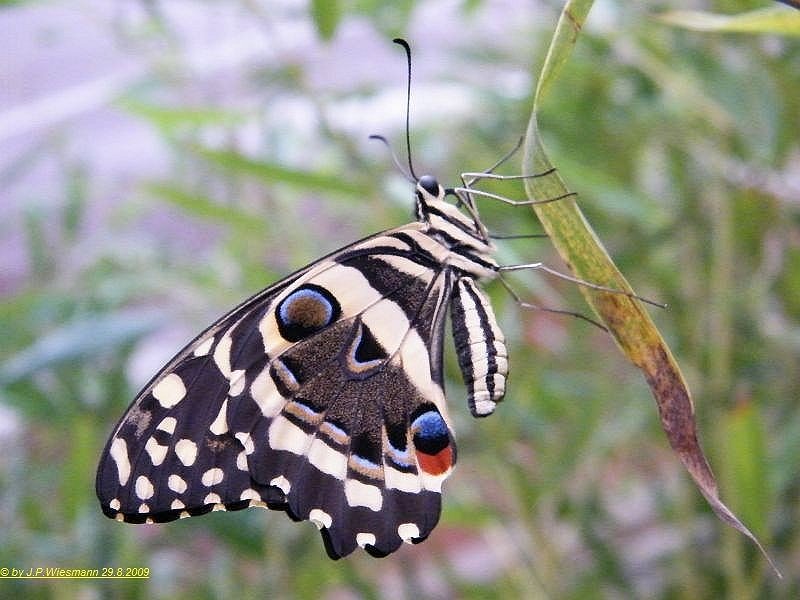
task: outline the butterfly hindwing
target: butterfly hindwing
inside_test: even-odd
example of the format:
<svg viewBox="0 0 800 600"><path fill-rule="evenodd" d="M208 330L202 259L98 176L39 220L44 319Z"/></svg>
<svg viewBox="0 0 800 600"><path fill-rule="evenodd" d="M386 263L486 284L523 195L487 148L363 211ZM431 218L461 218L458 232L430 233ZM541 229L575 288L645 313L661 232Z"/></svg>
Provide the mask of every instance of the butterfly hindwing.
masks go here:
<svg viewBox="0 0 800 600"><path fill-rule="evenodd" d="M255 505L285 510L292 518L312 521L320 527L332 557L344 556L360 545L378 556L392 552L404 541L424 540L439 519L441 485L455 462L455 449L444 402L441 366L444 313L454 285L452 272L444 266L437 246L417 223L366 239L331 255L257 295L221 319L176 356L134 401L109 441L98 471L97 492L106 515L129 522L166 521L219 509L233 510Z"/></svg>

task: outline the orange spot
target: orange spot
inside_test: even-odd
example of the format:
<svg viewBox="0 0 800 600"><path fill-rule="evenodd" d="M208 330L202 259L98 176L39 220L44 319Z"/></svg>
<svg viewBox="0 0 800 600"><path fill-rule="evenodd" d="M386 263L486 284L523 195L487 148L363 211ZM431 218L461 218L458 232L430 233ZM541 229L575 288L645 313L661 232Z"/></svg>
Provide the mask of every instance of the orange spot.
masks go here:
<svg viewBox="0 0 800 600"><path fill-rule="evenodd" d="M417 451L416 454L418 465L425 472L432 475L440 475L451 469L453 462L453 454L452 447L448 445L436 454L432 455Z"/></svg>

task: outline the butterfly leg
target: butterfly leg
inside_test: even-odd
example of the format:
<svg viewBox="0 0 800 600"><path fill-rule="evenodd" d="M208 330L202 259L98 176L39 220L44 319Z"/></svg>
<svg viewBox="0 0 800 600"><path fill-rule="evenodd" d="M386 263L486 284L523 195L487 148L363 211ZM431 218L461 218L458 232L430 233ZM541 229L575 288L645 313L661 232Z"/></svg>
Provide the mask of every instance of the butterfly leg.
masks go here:
<svg viewBox="0 0 800 600"><path fill-rule="evenodd" d="M498 279L519 306L524 309L538 310L555 314L570 316L581 319L607 332L607 328L599 322L579 312L542 306L522 300L519 295L501 275Z"/></svg>
<svg viewBox="0 0 800 600"><path fill-rule="evenodd" d="M503 164L513 156L521 147L524 141L524 137L520 137L514 147L491 166L487 169L478 173L464 173L461 175L461 179L465 186L469 187L482 178L488 175L493 174L494 170ZM464 181L468 176L472 179L468 182Z"/></svg>
<svg viewBox="0 0 800 600"><path fill-rule="evenodd" d="M457 194L475 195L499 201L512 206L521 206L547 204L571 197L577 196L577 192L569 192L555 197L542 200L513 200L497 194L473 188L468 187L456 187L449 190ZM519 176L517 177L524 178L529 176Z"/></svg>
<svg viewBox="0 0 800 600"><path fill-rule="evenodd" d="M460 174L462 181L466 187L470 187L482 179L489 179L503 181L509 181L531 179L542 177L552 174L556 171L555 166L540 173L528 174L502 175L491 172L497 165L491 169L483 172L465 172Z"/></svg>
<svg viewBox="0 0 800 600"><path fill-rule="evenodd" d="M660 308L666 308L665 304L639 296L634 293L597 284L556 271L540 262L523 264L503 266L499 267L499 271L532 270L541 270L555 277L592 289L600 291L624 295L628 297L633 298Z"/></svg>

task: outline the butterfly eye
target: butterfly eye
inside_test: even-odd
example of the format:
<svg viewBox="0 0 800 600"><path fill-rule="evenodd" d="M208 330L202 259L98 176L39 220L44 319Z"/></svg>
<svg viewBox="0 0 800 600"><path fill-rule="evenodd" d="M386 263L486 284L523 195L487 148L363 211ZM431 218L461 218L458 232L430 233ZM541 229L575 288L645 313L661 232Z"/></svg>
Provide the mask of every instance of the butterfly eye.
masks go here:
<svg viewBox="0 0 800 600"><path fill-rule="evenodd" d="M297 342L322 329L338 319L341 312L340 305L332 294L327 290L319 286L309 284L302 286L284 298L278 305L275 312L278 328L282 336L290 342Z"/></svg>
<svg viewBox="0 0 800 600"><path fill-rule="evenodd" d="M427 175L423 175L418 181L418 187L420 187L433 197L438 197L440 193L440 186L437 180L433 176Z"/></svg>

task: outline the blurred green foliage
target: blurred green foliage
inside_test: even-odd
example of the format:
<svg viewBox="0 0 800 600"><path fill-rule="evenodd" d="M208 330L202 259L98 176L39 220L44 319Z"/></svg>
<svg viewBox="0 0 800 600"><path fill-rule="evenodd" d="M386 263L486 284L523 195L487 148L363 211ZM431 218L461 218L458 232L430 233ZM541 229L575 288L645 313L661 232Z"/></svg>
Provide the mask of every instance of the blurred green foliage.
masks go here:
<svg viewBox="0 0 800 600"><path fill-rule="evenodd" d="M334 563L325 558L316 530L272 512L217 513L160 526L124 526L102 517L93 492L94 469L107 435L137 390L130 371L156 345L175 347L243 297L296 268L358 237L408 221L411 199L381 148L367 156L359 143L326 122L326 104L378 96L379 88L318 93L294 66L264 67L255 79L265 102L287 92L314 97L319 137L311 152L288 126L275 132L256 115L227 107L165 104L158 93L180 84L171 73L154 70L148 85L133 88L117 106L151 125L172 149L170 178L155 178L115 204L99 229L88 197L98 184L82 163L62 165L63 194L46 205L32 201L21 219L29 276L0 302L0 402L4 455L0 462L0 567L149 567L149 580L0 580L0 596L34 598L194 598L238 596L280 598L496 598L523 597L794 598L800 594L800 480L797 468L800 451L800 216L797 205L800 116L800 46L795 38L691 31L659 21L647 4L605 3L606 14L591 17L569 64L549 94L539 121L552 161L579 196L582 209L637 292L668 303L670 309L653 313L695 392L700 434L729 504L761 538L785 573L779 582L746 540L717 521L666 444L649 390L606 335L579 320L519 309L498 285L490 290L510 344L512 371L507 399L493 417L477 422L468 417L455 359L448 353L448 394L458 436L460 463L445 489L442 521L428 541L379 561L362 554ZM526 41L486 50L468 40L437 60L453 65L446 77L480 99L474 111L412 126L417 165L450 184L460 172L488 167L523 134L531 100L475 75L513 69L536 72L561 6L543 7ZM313 3L308 18L321 38L333 42L348 20L365 20L388 37L404 33L423 3L362 2ZM543 305L585 311L579 294L570 286L529 272L512 278L518 293ZM537 232L532 213L486 202L480 206L485 221L497 233ZM502 241L498 255L506 263L540 260L564 270L546 240ZM263 128L264 138L256 159L236 142L242 124ZM490 2L471 1L460 8L468 21ZM719 1L708 10L741 12L743 3ZM500 184L490 190L521 198L522 187ZM168 22L138 35L169 38ZM160 227L154 215L167 216L174 229ZM198 237L207 241L199 252L187 249ZM403 87L402 57L397 58L397 81Z"/></svg>

